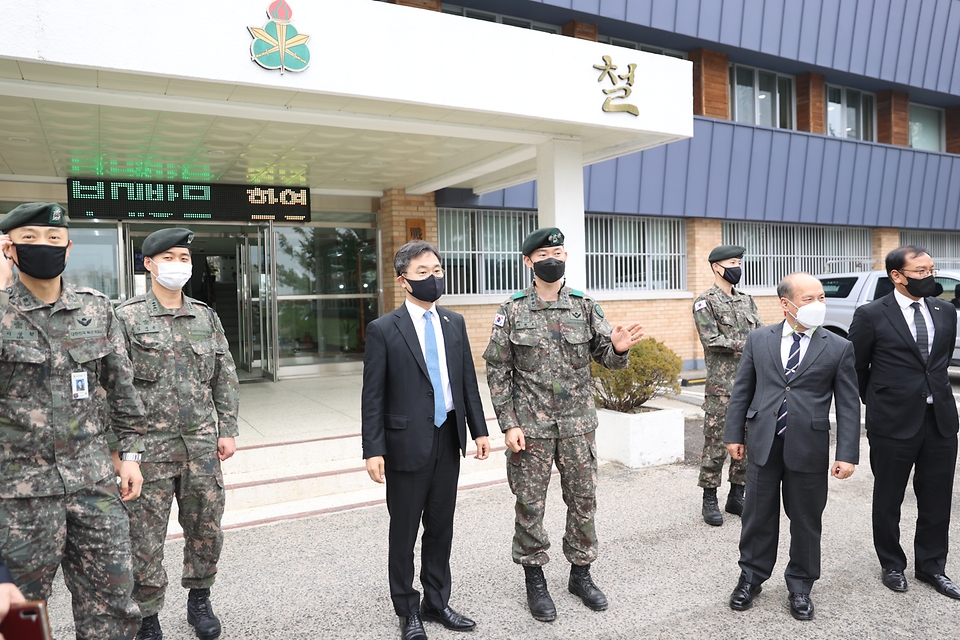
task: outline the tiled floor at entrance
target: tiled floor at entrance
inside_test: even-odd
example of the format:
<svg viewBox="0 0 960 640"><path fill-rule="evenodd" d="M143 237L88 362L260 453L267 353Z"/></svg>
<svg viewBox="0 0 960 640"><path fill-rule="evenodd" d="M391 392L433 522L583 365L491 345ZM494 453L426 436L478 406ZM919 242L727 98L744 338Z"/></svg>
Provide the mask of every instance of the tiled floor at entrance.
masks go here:
<svg viewBox="0 0 960 640"><path fill-rule="evenodd" d="M236 443L240 447L360 434L361 428L361 400L362 374L347 374L335 376L284 380L277 383L242 384L240 388L241 399L239 417L240 436ZM481 375L480 390L486 416L491 419L494 415L485 381Z"/></svg>

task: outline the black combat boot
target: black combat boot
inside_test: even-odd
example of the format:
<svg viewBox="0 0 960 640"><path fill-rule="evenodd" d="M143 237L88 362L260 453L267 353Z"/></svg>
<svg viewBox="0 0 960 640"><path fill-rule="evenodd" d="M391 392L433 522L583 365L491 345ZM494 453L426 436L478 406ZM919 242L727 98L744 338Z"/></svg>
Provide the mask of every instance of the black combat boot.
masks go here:
<svg viewBox="0 0 960 640"><path fill-rule="evenodd" d="M549 593L542 567L538 566L524 566L527 598L528 606L533 617L538 621L551 622L555 619L557 614L555 605Z"/></svg>
<svg viewBox="0 0 960 640"><path fill-rule="evenodd" d="M158 614L154 614L143 619L140 628L134 640L163 640L163 635L158 618Z"/></svg>
<svg viewBox="0 0 960 640"><path fill-rule="evenodd" d="M608 609L608 603L606 598L602 591L595 585L590 574L590 564L585 565L571 565L570 575L568 585L569 592L579 597L587 607L595 611L602 611Z"/></svg>
<svg viewBox="0 0 960 640"><path fill-rule="evenodd" d="M188 597L187 612L187 622L194 627L196 635L202 640L213 640L221 635L221 623L214 613L209 597L210 589L190 589Z"/></svg>
<svg viewBox="0 0 960 640"><path fill-rule="evenodd" d="M702 514L705 523L712 526L719 526L723 524L723 517L719 509L716 488L703 488L703 499Z"/></svg>
<svg viewBox="0 0 960 640"><path fill-rule="evenodd" d="M728 495L725 507L725 512L741 516L742 516L744 503L744 485L732 484Z"/></svg>

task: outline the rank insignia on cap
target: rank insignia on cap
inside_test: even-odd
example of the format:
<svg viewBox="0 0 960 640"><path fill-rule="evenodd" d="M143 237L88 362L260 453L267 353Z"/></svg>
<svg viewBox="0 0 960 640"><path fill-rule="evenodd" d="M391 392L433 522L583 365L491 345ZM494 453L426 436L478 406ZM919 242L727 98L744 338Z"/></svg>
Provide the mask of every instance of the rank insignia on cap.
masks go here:
<svg viewBox="0 0 960 640"><path fill-rule="evenodd" d="M505 323L506 318L505 315L501 314L497 314L495 315L494 324L496 326L503 327Z"/></svg>

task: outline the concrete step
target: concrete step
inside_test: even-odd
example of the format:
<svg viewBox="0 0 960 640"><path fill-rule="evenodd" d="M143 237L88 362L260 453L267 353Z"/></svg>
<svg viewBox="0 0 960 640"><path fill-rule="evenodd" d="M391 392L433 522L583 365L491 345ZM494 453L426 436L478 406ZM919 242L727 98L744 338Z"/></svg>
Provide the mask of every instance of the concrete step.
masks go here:
<svg viewBox="0 0 960 640"><path fill-rule="evenodd" d="M227 504L222 526L229 528L258 525L273 521L377 504L384 500L385 491L383 485L377 485L368 477L363 459L360 433L341 436L275 443L239 448L233 458L223 464ZM494 420L489 425L492 452L486 461L474 460L475 447L471 446L466 458L462 458L459 485L462 489L505 481L504 442ZM174 503L168 528L168 537L182 534L177 518L177 509Z"/></svg>

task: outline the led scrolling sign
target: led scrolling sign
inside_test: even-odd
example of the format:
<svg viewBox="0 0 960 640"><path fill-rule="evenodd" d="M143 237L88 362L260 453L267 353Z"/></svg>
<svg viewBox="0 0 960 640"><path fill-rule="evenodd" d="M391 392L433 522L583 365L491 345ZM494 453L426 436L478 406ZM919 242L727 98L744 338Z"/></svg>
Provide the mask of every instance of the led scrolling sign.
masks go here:
<svg viewBox="0 0 960 640"><path fill-rule="evenodd" d="M242 185L83 179L70 178L67 183L69 212L73 220L88 219L114 219L152 221L285 222L310 222L310 196L308 188L294 188Z"/></svg>

